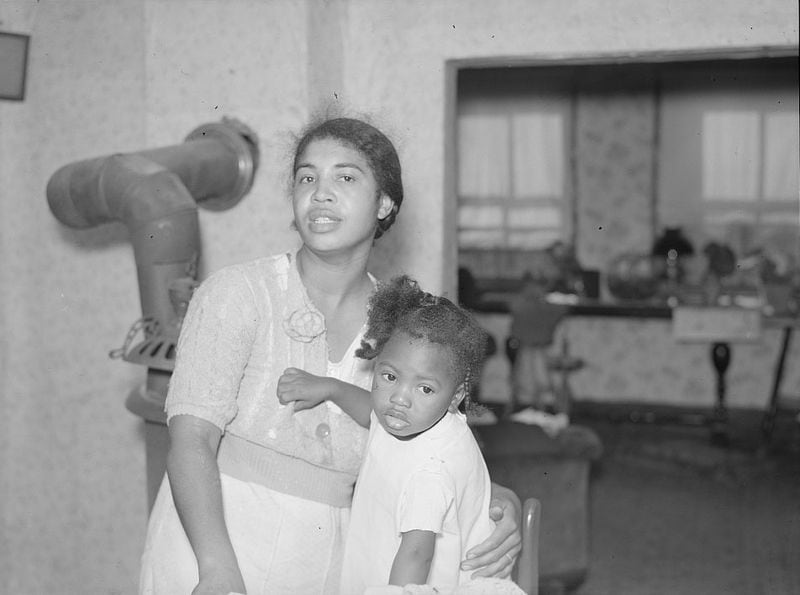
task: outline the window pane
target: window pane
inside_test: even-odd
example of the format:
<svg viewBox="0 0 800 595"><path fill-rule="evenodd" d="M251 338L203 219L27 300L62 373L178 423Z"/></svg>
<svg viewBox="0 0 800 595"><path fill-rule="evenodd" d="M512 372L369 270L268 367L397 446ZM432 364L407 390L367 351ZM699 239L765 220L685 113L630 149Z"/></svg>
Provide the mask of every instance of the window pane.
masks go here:
<svg viewBox="0 0 800 595"><path fill-rule="evenodd" d="M797 201L800 189L800 119L797 113L772 113L765 116L765 154L764 199Z"/></svg>
<svg viewBox="0 0 800 595"><path fill-rule="evenodd" d="M503 197L509 194L509 129L508 119L504 116L480 115L466 115L460 117L458 132L458 193L463 196L478 197Z"/></svg>
<svg viewBox="0 0 800 595"><path fill-rule="evenodd" d="M513 157L513 192L515 197L561 197L563 193L564 159L564 125L562 115L554 113L515 114L512 119Z"/></svg>
<svg viewBox="0 0 800 595"><path fill-rule="evenodd" d="M796 229L800 226L800 215L797 208L786 212L769 212L763 214L761 220L762 224L766 224L783 227L792 227Z"/></svg>
<svg viewBox="0 0 800 595"><path fill-rule="evenodd" d="M461 205L458 210L460 228L502 228L504 221L504 212L502 207L496 206L483 206Z"/></svg>
<svg viewBox="0 0 800 595"><path fill-rule="evenodd" d="M505 235L503 231L499 230L489 230L485 231L473 230L460 230L458 235L459 239L459 246L462 248L497 248L505 246Z"/></svg>
<svg viewBox="0 0 800 595"><path fill-rule="evenodd" d="M547 206L535 207L527 207L513 208L509 209L508 224L510 228L539 228L543 227L558 228L561 224L561 212L560 208Z"/></svg>
<svg viewBox="0 0 800 595"><path fill-rule="evenodd" d="M730 226L735 225L749 223L755 223L757 219L757 215L755 209L749 210L739 209L741 210L706 211L705 218L706 223L714 225Z"/></svg>
<svg viewBox="0 0 800 595"><path fill-rule="evenodd" d="M703 147L703 198L708 200L725 199L758 200L758 177L760 161L759 122L759 113L752 111L717 111L703 113L702 143Z"/></svg>
<svg viewBox="0 0 800 595"><path fill-rule="evenodd" d="M513 248L524 249L543 249L549 247L557 240L562 239L559 230L530 230L523 232L513 232L508 235L508 246Z"/></svg>

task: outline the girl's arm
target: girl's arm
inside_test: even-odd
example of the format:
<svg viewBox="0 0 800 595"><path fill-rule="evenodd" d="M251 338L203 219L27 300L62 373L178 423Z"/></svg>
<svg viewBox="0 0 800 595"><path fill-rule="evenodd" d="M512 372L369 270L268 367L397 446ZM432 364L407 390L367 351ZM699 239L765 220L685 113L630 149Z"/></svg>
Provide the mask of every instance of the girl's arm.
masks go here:
<svg viewBox="0 0 800 595"><path fill-rule="evenodd" d="M169 421L169 434L171 443L167 459L167 471L176 507L180 518L197 560L200 582L193 592L194 595L228 592L245 592L245 586L229 536L223 515L221 487L216 455L221 436L220 430L211 423L191 415L176 415Z"/></svg>
<svg viewBox="0 0 800 595"><path fill-rule="evenodd" d="M467 552L467 560L462 562L461 569L466 570L478 569L471 577L488 577L509 578L515 561L521 549L521 531L520 527L521 509L520 500L513 491L492 482L491 487L492 495L489 514L491 519L496 523L495 531L485 541Z"/></svg>
<svg viewBox="0 0 800 595"><path fill-rule="evenodd" d="M405 586L409 584L426 585L435 548L435 532L423 530L412 530L402 534L400 545L392 566L389 579L389 585Z"/></svg>
<svg viewBox="0 0 800 595"><path fill-rule="evenodd" d="M371 402L369 392L354 385L333 378L314 375L297 368L287 368L278 381L277 394L279 401L283 404L294 402L295 411L309 409L318 405L325 400L331 400L363 427L368 427L371 408Z"/></svg>

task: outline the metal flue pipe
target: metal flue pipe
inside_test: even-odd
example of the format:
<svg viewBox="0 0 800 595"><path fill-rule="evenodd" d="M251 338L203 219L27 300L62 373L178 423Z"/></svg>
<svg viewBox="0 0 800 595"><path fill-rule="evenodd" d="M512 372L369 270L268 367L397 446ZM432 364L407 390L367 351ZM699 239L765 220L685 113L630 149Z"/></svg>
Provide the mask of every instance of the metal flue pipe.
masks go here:
<svg viewBox="0 0 800 595"><path fill-rule="evenodd" d="M120 221L128 228L136 263L143 317L154 319L164 328L174 319L175 313L169 297L170 284L179 278L196 277L196 266L200 253L200 244L197 205L217 211L233 207L251 189L258 163L257 136L240 122L225 118L220 123L205 124L192 131L182 144L132 153L116 154L76 162L63 166L52 175L47 186L47 199L52 212L61 223L74 228L90 228L110 221ZM168 375L150 370L147 389L164 392Z"/></svg>

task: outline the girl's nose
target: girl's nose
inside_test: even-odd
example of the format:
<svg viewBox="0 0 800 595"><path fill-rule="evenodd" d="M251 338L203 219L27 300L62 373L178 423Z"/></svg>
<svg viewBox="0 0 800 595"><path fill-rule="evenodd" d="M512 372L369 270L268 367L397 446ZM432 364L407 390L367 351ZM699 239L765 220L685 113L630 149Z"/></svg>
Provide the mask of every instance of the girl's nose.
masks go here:
<svg viewBox="0 0 800 595"><path fill-rule="evenodd" d="M390 401L392 404L407 407L409 406L410 402L406 393L402 388L398 388L394 390L390 396Z"/></svg>

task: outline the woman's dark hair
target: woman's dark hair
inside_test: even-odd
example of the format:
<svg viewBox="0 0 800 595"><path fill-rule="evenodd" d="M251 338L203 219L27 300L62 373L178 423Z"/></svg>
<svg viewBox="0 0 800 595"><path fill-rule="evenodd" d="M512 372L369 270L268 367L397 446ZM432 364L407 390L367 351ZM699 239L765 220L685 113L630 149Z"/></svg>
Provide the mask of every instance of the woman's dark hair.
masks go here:
<svg viewBox="0 0 800 595"><path fill-rule="evenodd" d="M421 290L417 282L404 274L380 285L370 300L368 316L368 327L357 356L366 359L372 359L377 356L394 333L401 331L414 338L442 345L450 350L454 373L457 383L463 382L467 393L465 401L469 406L469 397L478 380L488 344L488 334L469 313L446 298L432 295Z"/></svg>
<svg viewBox="0 0 800 595"><path fill-rule="evenodd" d="M362 154L370 167L376 180L379 192L385 193L394 203L392 210L384 219L378 221L375 238L379 237L392 226L402 203L404 194L401 176L401 167L398 155L392 143L380 130L361 120L343 117L330 119L317 123L313 123L302 133L294 152L293 173L297 171L300 157L310 143L315 140L333 139L343 143Z"/></svg>

